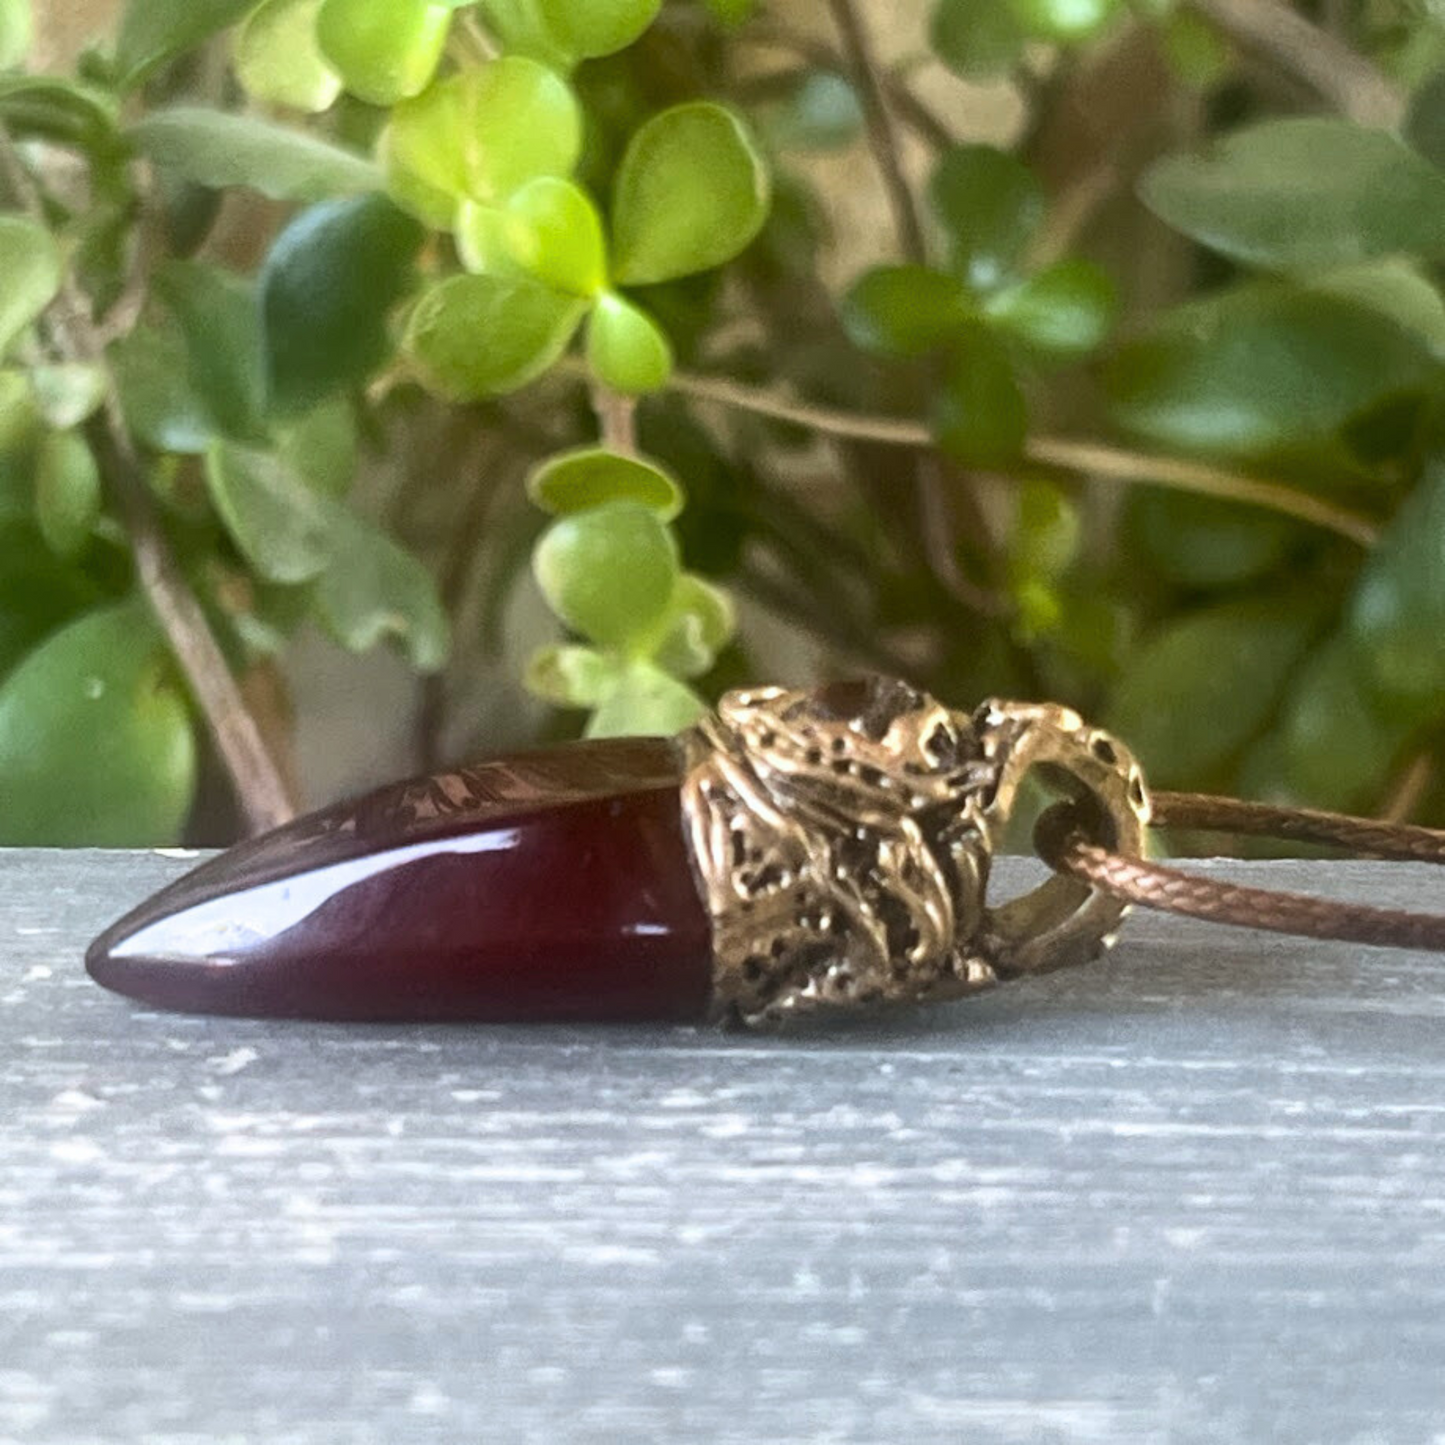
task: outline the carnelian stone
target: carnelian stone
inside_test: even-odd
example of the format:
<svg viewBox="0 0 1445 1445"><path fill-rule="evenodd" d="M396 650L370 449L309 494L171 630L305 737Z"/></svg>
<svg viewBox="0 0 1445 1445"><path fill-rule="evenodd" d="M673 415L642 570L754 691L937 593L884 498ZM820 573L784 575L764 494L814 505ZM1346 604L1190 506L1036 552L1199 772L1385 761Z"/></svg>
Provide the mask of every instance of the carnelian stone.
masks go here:
<svg viewBox="0 0 1445 1445"><path fill-rule="evenodd" d="M632 739L589 742L513 756L384 788L366 797L309 815L207 861L109 928L89 949L86 967L99 983L155 1006L212 1013L359 1020L682 1020L705 1016L710 992L711 930L685 843L676 749L666 741Z"/></svg>

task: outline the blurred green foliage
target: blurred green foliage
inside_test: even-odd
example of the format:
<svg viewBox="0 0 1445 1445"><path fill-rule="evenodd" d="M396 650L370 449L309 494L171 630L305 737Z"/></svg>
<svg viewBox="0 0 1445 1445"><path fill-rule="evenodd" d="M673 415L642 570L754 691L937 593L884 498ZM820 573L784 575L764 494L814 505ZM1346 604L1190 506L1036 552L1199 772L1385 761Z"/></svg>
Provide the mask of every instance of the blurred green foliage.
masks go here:
<svg viewBox="0 0 1445 1445"><path fill-rule="evenodd" d="M837 671L888 667L965 706L991 691L1068 701L1118 728L1160 783L1445 820L1445 301L1445 23L1429 8L1361 0L1326 7L1314 75L1345 50L1401 112L1394 130L1340 114L1341 86L1313 100L1281 56L1250 61L1188 0L936 0L923 56L881 63L847 26L805 31L760 0L129 0L116 33L65 76L31 72L29 0L0 3L0 843L164 843L180 836L211 753L207 691L186 668L137 529L169 557L236 678L254 684L308 621L356 652L390 640L420 672L464 677L497 642L510 598L535 587L557 624L516 680L596 734L679 729L721 688L753 675L763 614L781 616ZM1006 149L977 136L978 82L1013 87L1025 119ZM892 7L853 0L854 31L884 35ZM387 478L385 510L352 486L360 470ZM833 232L865 193L877 226ZM285 707L260 722L284 752Z"/></svg>

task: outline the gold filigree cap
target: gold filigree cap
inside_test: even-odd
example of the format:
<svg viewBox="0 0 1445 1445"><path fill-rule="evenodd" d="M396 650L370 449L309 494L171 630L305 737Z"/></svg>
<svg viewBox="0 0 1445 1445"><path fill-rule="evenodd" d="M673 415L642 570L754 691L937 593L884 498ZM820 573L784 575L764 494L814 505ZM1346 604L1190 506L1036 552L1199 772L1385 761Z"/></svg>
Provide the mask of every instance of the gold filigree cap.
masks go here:
<svg viewBox="0 0 1445 1445"><path fill-rule="evenodd" d="M1004 979L1088 960L1105 948L1126 907L1110 895L1062 875L995 909L986 904L989 869L1025 777L1036 769L1047 784L1096 810L1100 835L1125 852L1139 850L1150 809L1139 769L1123 745L1062 707L989 702L969 716L894 679L872 678L809 692L772 688L728 693L713 714L683 736L683 805L693 857L713 923L715 1014L749 1024L773 1022L814 1010L955 999Z"/></svg>

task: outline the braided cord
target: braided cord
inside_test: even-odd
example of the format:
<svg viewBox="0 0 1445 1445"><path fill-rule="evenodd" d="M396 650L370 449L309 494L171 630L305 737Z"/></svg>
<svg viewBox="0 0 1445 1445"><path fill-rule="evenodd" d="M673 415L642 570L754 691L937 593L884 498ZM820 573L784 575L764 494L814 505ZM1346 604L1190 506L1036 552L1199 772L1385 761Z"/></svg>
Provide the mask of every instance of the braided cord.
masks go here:
<svg viewBox="0 0 1445 1445"><path fill-rule="evenodd" d="M1192 916L1213 922L1291 934L1385 946L1445 951L1445 916L1331 901L1301 894L1245 886L1114 853L1089 836L1087 814L1072 803L1053 806L1039 818L1034 839L1040 856L1058 871L1140 906ZM1311 810L1291 809L1199 794L1163 792L1152 796L1157 827L1221 831L1333 846L1374 858L1445 864L1445 832Z"/></svg>

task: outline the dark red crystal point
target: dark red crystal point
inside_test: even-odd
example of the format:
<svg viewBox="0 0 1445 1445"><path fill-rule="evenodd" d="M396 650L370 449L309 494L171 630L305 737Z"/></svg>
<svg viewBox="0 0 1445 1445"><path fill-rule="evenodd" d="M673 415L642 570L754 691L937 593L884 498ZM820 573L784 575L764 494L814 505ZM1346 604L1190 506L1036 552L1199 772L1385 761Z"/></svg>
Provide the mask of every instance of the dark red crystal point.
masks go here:
<svg viewBox="0 0 1445 1445"><path fill-rule="evenodd" d="M113 925L87 951L87 968L97 983L160 1007L229 1014L363 1020L641 1020L702 1018L710 988L711 927L692 871L679 800L679 761L666 741L630 739L584 743L515 756L393 786L306 817L209 860Z"/></svg>

